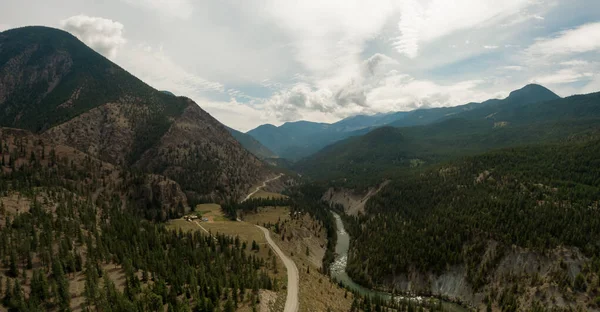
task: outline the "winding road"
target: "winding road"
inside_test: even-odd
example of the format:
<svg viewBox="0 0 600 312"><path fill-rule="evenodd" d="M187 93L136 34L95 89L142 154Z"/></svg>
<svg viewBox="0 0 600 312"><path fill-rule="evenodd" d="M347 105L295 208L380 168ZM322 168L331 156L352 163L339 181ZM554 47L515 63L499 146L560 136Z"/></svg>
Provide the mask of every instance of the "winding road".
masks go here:
<svg viewBox="0 0 600 312"><path fill-rule="evenodd" d="M284 312L297 312L299 304L298 300L299 280L299 275L298 270L294 262L290 258L286 256L270 237L270 232L266 228L256 225L259 228L263 231L268 243L275 252L281 259L286 267L287 273L287 294Z"/></svg>
<svg viewBox="0 0 600 312"><path fill-rule="evenodd" d="M287 275L287 294L284 312L297 312L299 305L298 293L299 291L299 275L298 270L294 262L290 258L286 256L271 238L269 230L263 227L255 225L262 230L268 243L270 246L280 258L286 267ZM254 191L247 195L242 202L246 201L253 195L263 188L269 183L282 177L284 174L279 174L278 176L264 181L262 185L257 187ZM237 222L244 222L238 218L237 218Z"/></svg>
<svg viewBox="0 0 600 312"><path fill-rule="evenodd" d="M268 180L264 181L262 185L257 187L254 191L247 195L242 201L243 202L247 200L253 195L263 188L266 187L267 183L269 183L282 177L283 175L284 174L279 174L279 175L275 177Z"/></svg>

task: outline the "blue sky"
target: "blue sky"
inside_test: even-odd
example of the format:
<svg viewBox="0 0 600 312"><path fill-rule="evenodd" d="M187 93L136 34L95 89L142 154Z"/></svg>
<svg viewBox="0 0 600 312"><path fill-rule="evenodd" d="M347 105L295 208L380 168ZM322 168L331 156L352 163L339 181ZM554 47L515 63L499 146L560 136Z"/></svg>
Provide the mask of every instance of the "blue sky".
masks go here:
<svg viewBox="0 0 600 312"><path fill-rule="evenodd" d="M332 122L351 115L410 110L421 107L451 106L505 96L511 91L533 82L546 86L562 96L600 91L600 0L373 0L306 0L302 1L260 0L237 1L163 0L56 0L50 8L44 0L9 0L0 12L0 30L27 25L44 25L68 30L90 46L154 87L190 97L219 120L236 129L247 130L264 123L279 124L300 119Z"/></svg>

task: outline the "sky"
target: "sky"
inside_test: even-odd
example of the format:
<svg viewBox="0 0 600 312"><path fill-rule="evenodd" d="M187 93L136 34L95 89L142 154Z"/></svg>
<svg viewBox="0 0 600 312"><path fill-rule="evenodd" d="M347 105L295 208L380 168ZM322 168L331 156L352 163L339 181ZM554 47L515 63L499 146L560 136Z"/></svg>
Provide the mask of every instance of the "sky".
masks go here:
<svg viewBox="0 0 600 312"><path fill-rule="evenodd" d="M600 0L243 0L51 0L4 0L0 12L0 31L21 26L42 25L66 30L103 55L155 88L190 98L224 124L244 132L264 123L278 125L290 121L302 120L333 122L348 116L412 110L418 108L452 106L507 96L509 92L530 83L542 84L562 96L600 91Z"/></svg>

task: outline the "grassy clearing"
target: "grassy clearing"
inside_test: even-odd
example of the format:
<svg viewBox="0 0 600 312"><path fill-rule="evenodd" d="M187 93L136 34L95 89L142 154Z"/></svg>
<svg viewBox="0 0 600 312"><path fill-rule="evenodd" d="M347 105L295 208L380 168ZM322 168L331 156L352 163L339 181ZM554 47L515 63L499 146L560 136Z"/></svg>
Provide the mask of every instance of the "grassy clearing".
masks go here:
<svg viewBox="0 0 600 312"><path fill-rule="evenodd" d="M177 230L177 231L181 230L184 232L200 230L200 229L194 222L190 222L182 219L174 219L176 220L171 220L167 222L166 227L169 229Z"/></svg>
<svg viewBox="0 0 600 312"><path fill-rule="evenodd" d="M287 196L277 193L269 192L265 191L261 189L262 190L260 190L251 196L251 198L273 198L277 199L282 198L287 198Z"/></svg>
<svg viewBox="0 0 600 312"><path fill-rule="evenodd" d="M258 213L248 214L243 216L242 219L246 222L253 224L257 224L261 225L267 223L272 223L283 222L290 219L289 207L260 207Z"/></svg>
<svg viewBox="0 0 600 312"><path fill-rule="evenodd" d="M228 220L223 214L222 209L221 211L221 206L217 204L212 203L210 204L200 204L196 206L195 211L195 212L200 214L203 218L208 218L209 222L216 221L224 221Z"/></svg>

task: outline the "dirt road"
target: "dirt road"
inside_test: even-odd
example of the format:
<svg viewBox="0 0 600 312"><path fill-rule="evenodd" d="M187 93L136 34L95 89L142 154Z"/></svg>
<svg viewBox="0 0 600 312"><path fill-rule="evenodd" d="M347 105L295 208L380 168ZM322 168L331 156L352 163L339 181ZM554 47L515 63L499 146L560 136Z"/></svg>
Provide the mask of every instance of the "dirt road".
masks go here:
<svg viewBox="0 0 600 312"><path fill-rule="evenodd" d="M299 280L299 275L298 270L294 262L284 254L281 250L270 237L270 233L267 229L257 225L264 233L265 237L267 241L271 247L281 259L286 267L287 273L287 294L284 312L297 312L299 304L298 300Z"/></svg>
<svg viewBox="0 0 600 312"><path fill-rule="evenodd" d="M198 221L194 221L194 223L198 226L205 232L210 235L210 232L205 229Z"/></svg>
<svg viewBox="0 0 600 312"><path fill-rule="evenodd" d="M253 195L263 188L266 187L267 183L269 183L273 181L278 179L283 176L283 174L279 174L278 176L265 181L264 181L262 185L257 187L254 191L247 195L242 201L243 202L247 200Z"/></svg>

